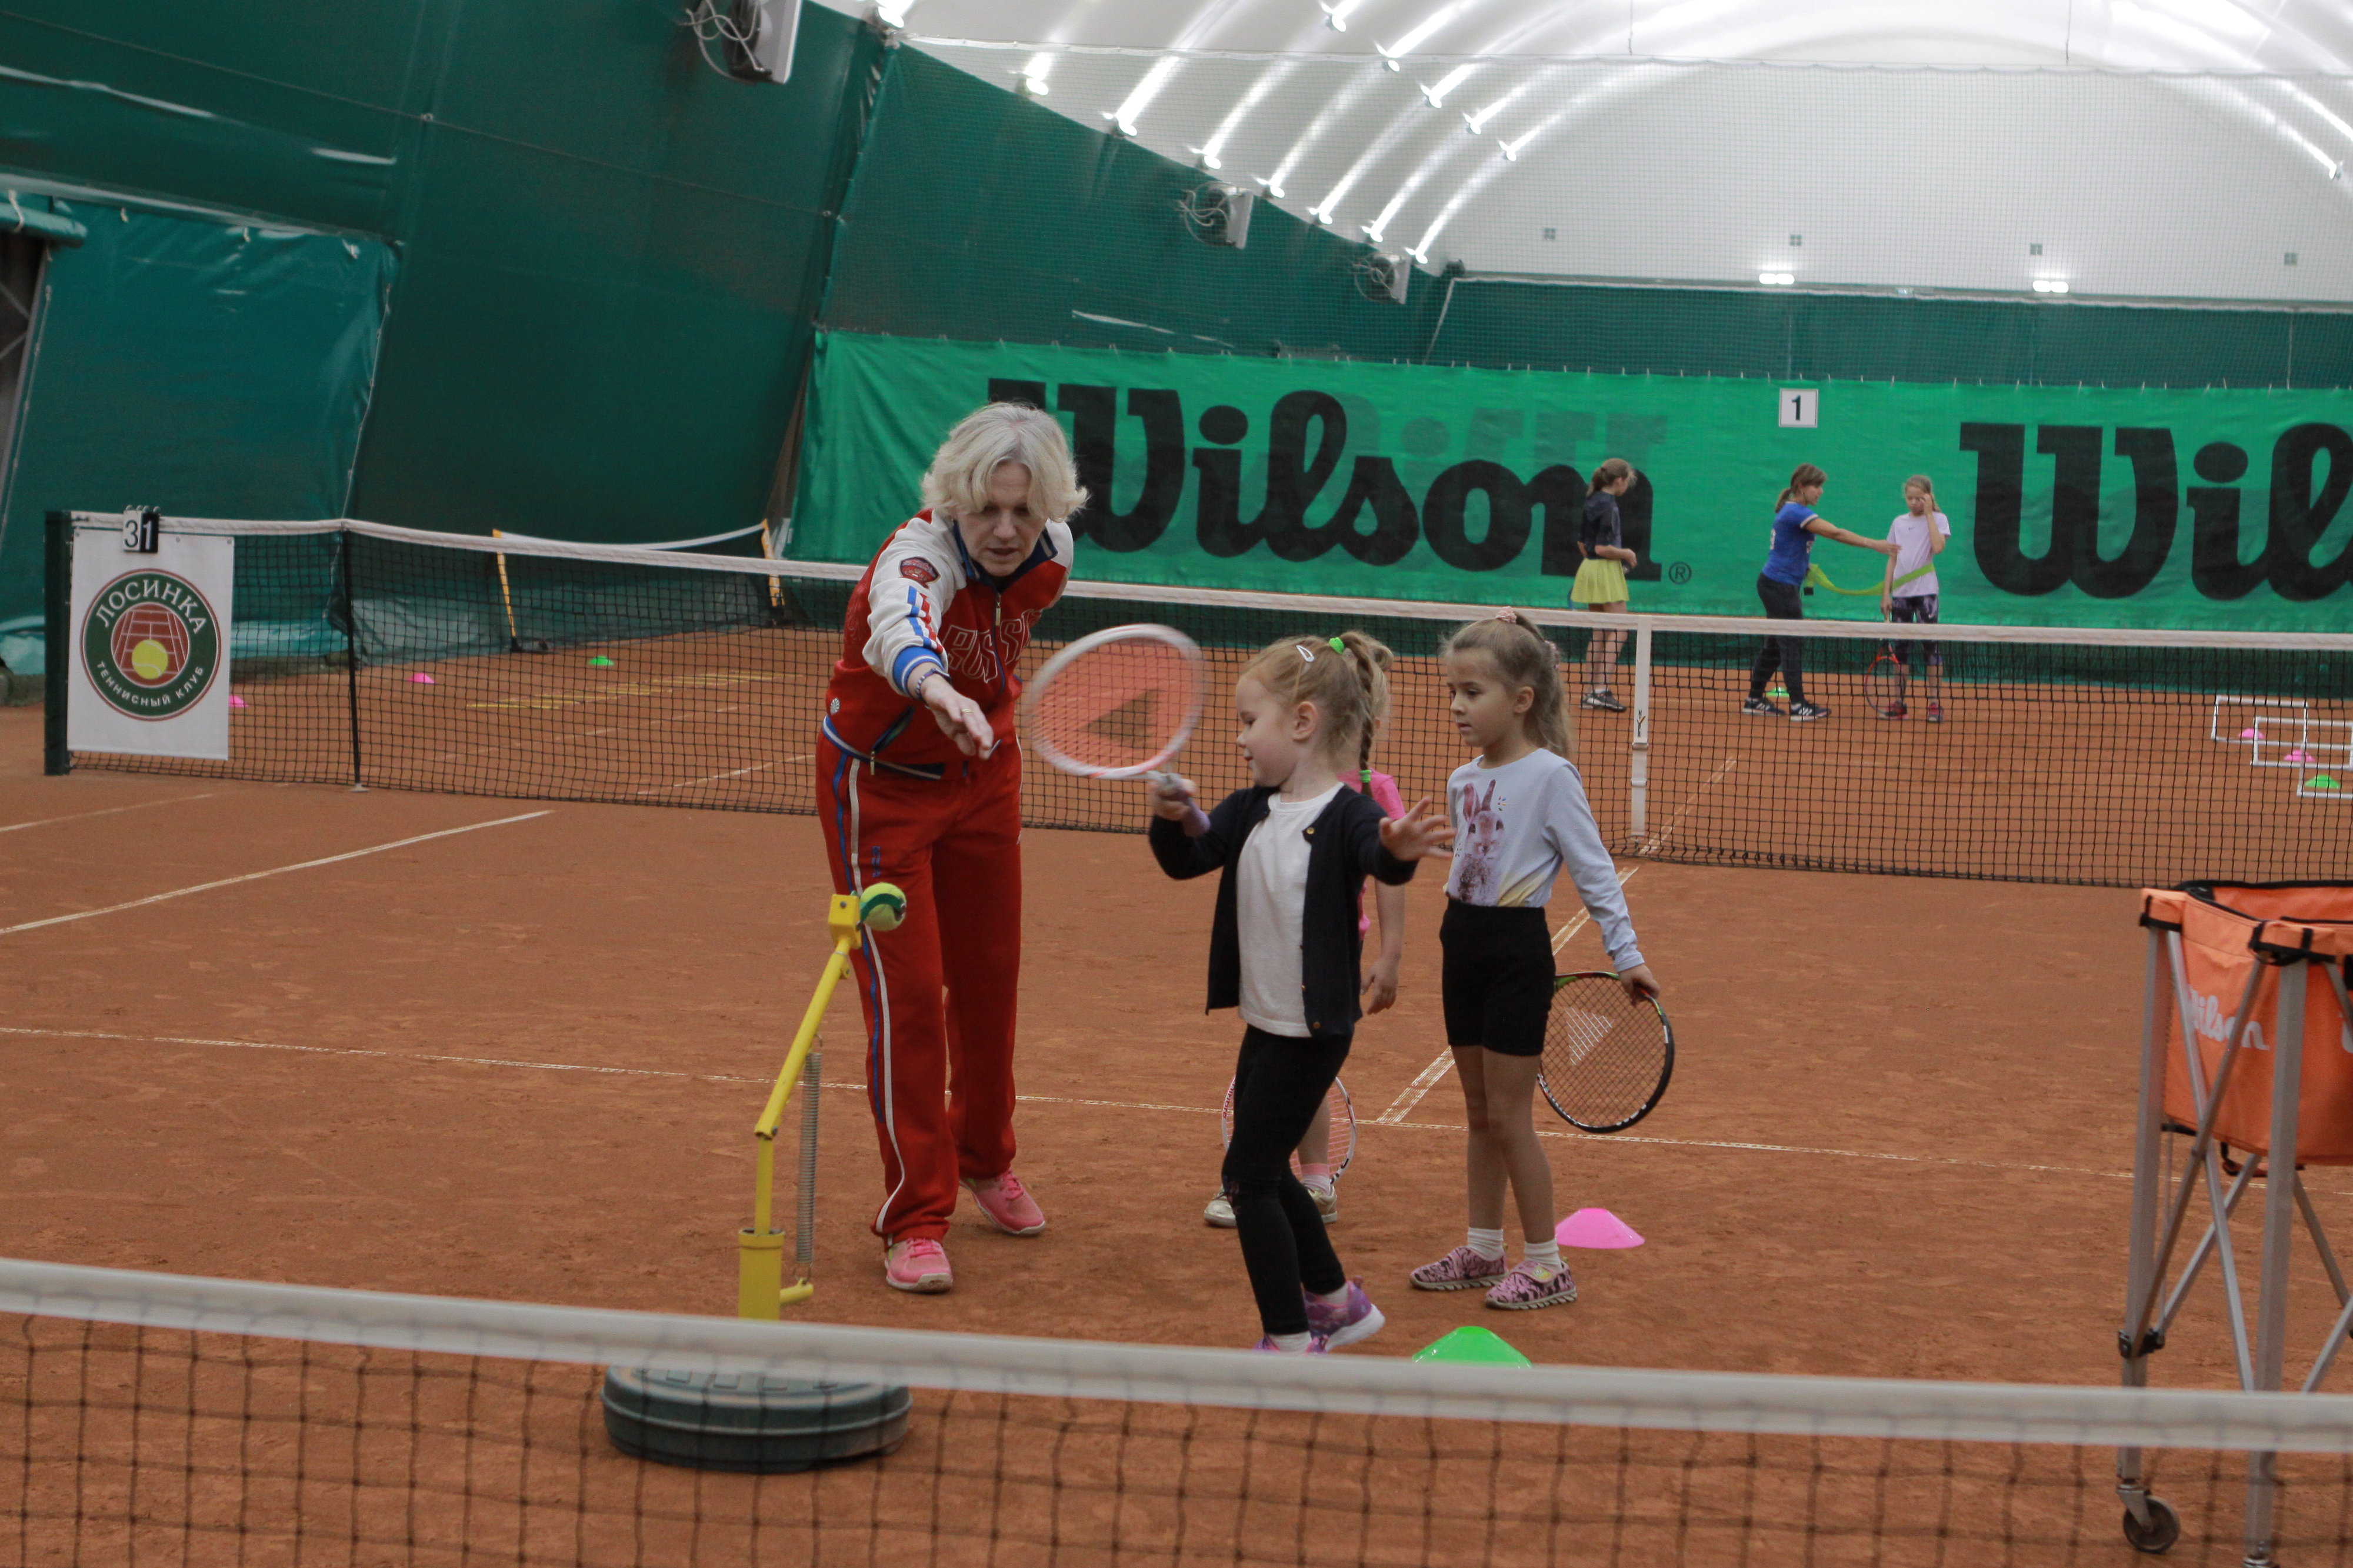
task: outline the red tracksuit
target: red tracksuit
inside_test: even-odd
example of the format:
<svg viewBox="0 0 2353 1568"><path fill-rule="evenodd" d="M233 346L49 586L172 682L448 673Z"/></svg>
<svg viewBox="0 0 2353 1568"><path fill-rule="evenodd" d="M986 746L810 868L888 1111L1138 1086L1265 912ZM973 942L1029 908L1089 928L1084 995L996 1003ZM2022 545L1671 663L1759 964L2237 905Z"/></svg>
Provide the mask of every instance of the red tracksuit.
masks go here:
<svg viewBox="0 0 2353 1568"><path fill-rule="evenodd" d="M1066 526L1050 523L1025 565L1001 583L986 577L970 559L955 527L923 512L897 530L875 558L849 599L842 653L830 679L818 752L820 821L838 892L889 880L907 894L907 917L894 932L865 935L854 964L868 1031L867 1081L881 1155L885 1196L871 1227L887 1240L944 1237L961 1178L991 1179L1014 1163L1012 1067L1020 951L1020 756L1014 730L1019 683L1013 671L1038 616L1056 601L1067 578L1073 543ZM990 758L965 759L908 689L931 668L944 668L957 689L982 706L998 742Z"/></svg>

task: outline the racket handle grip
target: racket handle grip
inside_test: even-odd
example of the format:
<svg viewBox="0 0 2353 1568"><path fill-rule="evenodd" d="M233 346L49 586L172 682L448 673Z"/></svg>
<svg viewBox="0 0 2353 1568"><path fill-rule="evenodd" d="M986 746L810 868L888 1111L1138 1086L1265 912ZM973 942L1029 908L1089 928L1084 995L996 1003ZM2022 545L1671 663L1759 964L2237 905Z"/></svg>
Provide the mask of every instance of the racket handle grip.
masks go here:
<svg viewBox="0 0 2353 1568"><path fill-rule="evenodd" d="M1188 795L1187 798L1187 813L1180 825L1187 837L1197 837L1206 833L1210 826L1208 816ZM1155 771L1145 775L1155 787L1165 787L1175 783L1176 775L1167 772Z"/></svg>

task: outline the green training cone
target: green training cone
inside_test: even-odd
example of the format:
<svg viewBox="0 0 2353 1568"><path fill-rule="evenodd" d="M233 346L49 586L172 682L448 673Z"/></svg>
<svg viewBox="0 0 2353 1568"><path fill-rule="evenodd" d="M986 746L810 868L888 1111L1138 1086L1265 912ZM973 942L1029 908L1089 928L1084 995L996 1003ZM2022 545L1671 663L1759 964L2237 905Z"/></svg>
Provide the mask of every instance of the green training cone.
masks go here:
<svg viewBox="0 0 2353 1568"><path fill-rule="evenodd" d="M1528 1366L1531 1360L1487 1328L1466 1325L1451 1331L1415 1353L1412 1359L1418 1362L1436 1362L1468 1364Z"/></svg>
<svg viewBox="0 0 2353 1568"><path fill-rule="evenodd" d="M2318 774L2306 781L2305 788L2308 790L2335 791L2341 787L2337 780L2328 774Z"/></svg>
<svg viewBox="0 0 2353 1568"><path fill-rule="evenodd" d="M609 658L603 656L594 656L587 661L590 668L615 668L615 661Z"/></svg>

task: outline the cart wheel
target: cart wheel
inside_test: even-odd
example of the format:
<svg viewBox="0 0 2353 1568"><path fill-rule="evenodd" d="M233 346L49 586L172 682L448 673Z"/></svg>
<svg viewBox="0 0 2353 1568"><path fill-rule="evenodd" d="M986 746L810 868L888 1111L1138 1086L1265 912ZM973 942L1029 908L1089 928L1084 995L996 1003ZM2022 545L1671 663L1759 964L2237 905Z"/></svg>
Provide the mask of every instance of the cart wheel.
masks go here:
<svg viewBox="0 0 2353 1568"><path fill-rule="evenodd" d="M2144 1553L2158 1554L2167 1552L2179 1539L2180 1529L2179 1518L2169 1506L2157 1498L2149 1497L2145 1500L2148 1517L2145 1524L2129 1507L2123 1513L2123 1532L2127 1542L2134 1549Z"/></svg>

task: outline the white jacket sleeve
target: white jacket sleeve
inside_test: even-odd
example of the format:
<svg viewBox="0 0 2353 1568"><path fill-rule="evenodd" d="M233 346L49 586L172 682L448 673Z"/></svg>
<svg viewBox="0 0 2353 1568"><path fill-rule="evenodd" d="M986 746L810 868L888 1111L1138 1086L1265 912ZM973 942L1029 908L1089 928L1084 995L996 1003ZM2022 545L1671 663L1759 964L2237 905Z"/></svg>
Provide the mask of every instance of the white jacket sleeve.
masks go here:
<svg viewBox="0 0 2353 1568"><path fill-rule="evenodd" d="M1603 842L1577 770L1573 765L1557 770L1546 803L1546 832L1599 931L1615 970L1621 973L1646 963L1637 945L1628 904L1611 858Z"/></svg>
<svg viewBox="0 0 2353 1568"><path fill-rule="evenodd" d="M961 569L938 526L915 520L902 527L877 559L869 581L869 637L862 657L900 692L909 696L928 669L950 673L939 632L944 609L963 585Z"/></svg>

